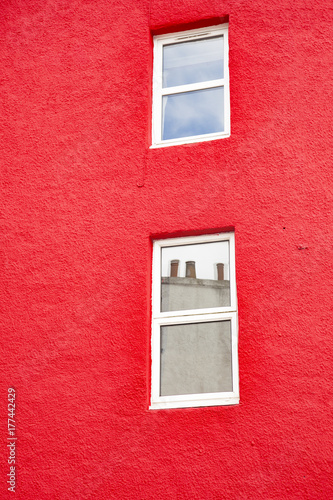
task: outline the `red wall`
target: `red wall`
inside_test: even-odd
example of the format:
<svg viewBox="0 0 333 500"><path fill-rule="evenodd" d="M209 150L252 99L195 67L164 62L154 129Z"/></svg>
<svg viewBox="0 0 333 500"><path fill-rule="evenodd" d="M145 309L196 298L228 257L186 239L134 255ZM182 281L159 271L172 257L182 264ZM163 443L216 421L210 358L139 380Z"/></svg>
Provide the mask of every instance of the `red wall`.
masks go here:
<svg viewBox="0 0 333 500"><path fill-rule="evenodd" d="M211 0L124 0L120 2L77 0L2 0L0 24L1 112L0 142L3 197L1 207L3 235L0 300L3 305L1 348L1 438L0 499L12 498L14 494L7 491L7 387L15 387L17 393L16 500L73 499L192 499L332 499L332 288L333 274L331 153L332 149L332 0L254 0L250 2ZM150 382L151 235L183 234L235 227L239 322L240 402L239 406L149 411ZM224 19L229 15L231 106L231 138L216 141L149 150L151 118L152 32L212 18Z"/></svg>

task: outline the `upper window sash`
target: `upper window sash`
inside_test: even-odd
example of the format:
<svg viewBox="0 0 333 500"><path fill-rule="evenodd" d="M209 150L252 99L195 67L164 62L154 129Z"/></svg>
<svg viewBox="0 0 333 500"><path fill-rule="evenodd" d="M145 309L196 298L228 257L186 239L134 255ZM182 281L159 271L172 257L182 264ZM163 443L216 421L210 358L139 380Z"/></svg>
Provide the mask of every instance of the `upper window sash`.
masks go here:
<svg viewBox="0 0 333 500"><path fill-rule="evenodd" d="M152 307L153 319L173 318L185 316L201 315L219 313L235 312L237 308L236 279L235 272L235 244L234 233L222 233L220 234L208 235L160 240L154 242L153 251L153 282ZM224 241L229 243L229 271L230 293L230 305L215 307L197 308L180 310L176 310L161 312L161 297L162 287L161 283L162 275L162 249L169 247L185 247L189 245L202 244L213 242L222 242Z"/></svg>

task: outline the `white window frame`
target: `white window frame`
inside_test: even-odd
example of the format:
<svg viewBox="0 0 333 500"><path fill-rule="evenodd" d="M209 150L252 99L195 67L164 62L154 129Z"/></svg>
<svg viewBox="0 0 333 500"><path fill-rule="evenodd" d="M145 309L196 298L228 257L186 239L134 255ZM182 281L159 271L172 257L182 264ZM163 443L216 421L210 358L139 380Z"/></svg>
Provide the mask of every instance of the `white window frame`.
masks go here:
<svg viewBox="0 0 333 500"><path fill-rule="evenodd" d="M151 345L152 361L152 378L151 401L150 409L182 408L191 407L226 405L239 404L238 353L238 331L235 265L235 246L234 233L219 233L221 234L206 235L158 240L154 241L153 246L152 301L152 341ZM161 326L218 321L231 320L231 339L232 382L233 392L228 392L178 395L172 396L160 396L160 334ZM229 241L230 293L230 306L200 309L160 312L161 296L161 275L162 247L181 246L220 241Z"/></svg>
<svg viewBox="0 0 333 500"><path fill-rule="evenodd" d="M152 148L206 141L213 140L230 136L230 107L229 84L228 49L228 24L225 24L217 26L180 32L173 34L161 35L154 37L154 53L153 76L153 105L152 128ZM162 140L161 134L162 130L162 96L169 95L224 86L224 132L213 133L184 137L166 140ZM165 88L162 87L163 49L165 45L179 43L186 41L203 39L223 35L224 39L224 79L213 80Z"/></svg>

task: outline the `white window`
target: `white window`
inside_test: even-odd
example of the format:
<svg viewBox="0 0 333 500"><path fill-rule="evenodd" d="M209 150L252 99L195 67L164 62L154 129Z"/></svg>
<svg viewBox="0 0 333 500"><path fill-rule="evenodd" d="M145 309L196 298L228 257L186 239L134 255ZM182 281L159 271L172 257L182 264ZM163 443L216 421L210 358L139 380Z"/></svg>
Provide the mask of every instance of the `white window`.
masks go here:
<svg viewBox="0 0 333 500"><path fill-rule="evenodd" d="M152 384L151 409L225 405L237 404L239 400L237 340L237 299L236 295L234 233L222 233L220 234L160 240L154 242L153 253L152 329Z"/></svg>
<svg viewBox="0 0 333 500"><path fill-rule="evenodd" d="M174 34L155 36L154 41L153 100L153 114L152 143L153 147L204 141L230 136L229 74L228 69L228 25L221 25L207 28L181 32Z"/></svg>

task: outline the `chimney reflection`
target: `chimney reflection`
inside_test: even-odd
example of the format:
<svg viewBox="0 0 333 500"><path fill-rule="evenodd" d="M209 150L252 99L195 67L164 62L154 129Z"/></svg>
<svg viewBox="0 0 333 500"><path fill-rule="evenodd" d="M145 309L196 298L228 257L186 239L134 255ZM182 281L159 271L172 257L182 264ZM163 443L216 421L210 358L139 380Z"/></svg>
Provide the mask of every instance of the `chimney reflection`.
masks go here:
<svg viewBox="0 0 333 500"><path fill-rule="evenodd" d="M222 263L218 263L216 264L217 270L218 281L220 281L224 280L224 264Z"/></svg>
<svg viewBox="0 0 333 500"><path fill-rule="evenodd" d="M186 264L186 272L185 276L188 278L196 278L196 272L195 265L195 261L187 261Z"/></svg>
<svg viewBox="0 0 333 500"><path fill-rule="evenodd" d="M170 277L176 277L178 276L179 260L172 260L171 263L170 273Z"/></svg>

